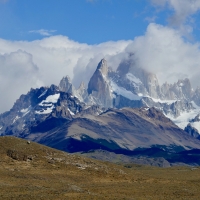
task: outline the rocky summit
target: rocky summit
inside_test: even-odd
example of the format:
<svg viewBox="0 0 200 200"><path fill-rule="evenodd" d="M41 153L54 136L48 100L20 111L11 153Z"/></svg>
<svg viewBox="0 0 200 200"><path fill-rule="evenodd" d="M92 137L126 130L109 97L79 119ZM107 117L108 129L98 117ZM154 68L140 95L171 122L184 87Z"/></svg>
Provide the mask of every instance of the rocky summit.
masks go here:
<svg viewBox="0 0 200 200"><path fill-rule="evenodd" d="M122 153L128 155L139 148L158 148L168 152L178 152L193 149L200 149L200 142L199 131L200 133L199 106L199 89L194 90L191 85L189 79L179 80L173 84L164 83L160 86L155 74L148 72L134 64L130 58L122 61L115 71L109 68L106 60L102 59L99 63L87 86L82 82L78 89L75 88L68 76L63 77L58 86L54 85L47 87L32 89L25 95L21 95L10 110L0 115L0 134L3 136L10 135L28 139L34 141L69 152L85 151L101 149L118 153Z"/></svg>

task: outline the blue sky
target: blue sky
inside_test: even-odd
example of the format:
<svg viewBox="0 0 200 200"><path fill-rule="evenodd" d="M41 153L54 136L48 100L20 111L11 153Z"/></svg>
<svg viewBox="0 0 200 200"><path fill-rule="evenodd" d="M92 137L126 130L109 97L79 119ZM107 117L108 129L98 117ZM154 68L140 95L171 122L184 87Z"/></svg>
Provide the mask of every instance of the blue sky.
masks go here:
<svg viewBox="0 0 200 200"><path fill-rule="evenodd" d="M166 18L167 12L162 11L158 12L156 8L152 6L149 0L95 0L91 1L83 0L10 0L1 0L0 9L0 37L9 40L31 40L40 39L45 36L48 36L47 32L52 35L63 35L67 36L71 39L83 43L94 44L114 40L128 40L145 33L147 27L150 21L155 21L162 24L166 24ZM39 29L41 34L45 34L43 36L39 34ZM41 30L48 30L46 32Z"/></svg>
<svg viewBox="0 0 200 200"><path fill-rule="evenodd" d="M161 85L165 82L172 83L177 82L178 79L189 78L194 89L200 85L200 0L0 0L0 92L1 96L0 107L0 113L10 109L15 101L22 93L25 94L33 87L48 86L52 84L58 85L63 76L69 75L76 88L83 80L86 86L88 81L94 72L99 61L103 58L107 59L108 64L113 70L117 69L118 65L131 54L134 54L134 62L137 66L142 68L157 75L158 80Z"/></svg>
<svg viewBox="0 0 200 200"><path fill-rule="evenodd" d="M135 17L133 13L141 13L145 6L137 1L137 3L133 3L133 1L128 1L125 3L121 3L123 2L118 0L116 4L111 1L99 1L91 3L84 0L50 0L46 1L36 0L11 0L1 4L0 16L1 22L0 37L12 40L32 40L42 38L38 35L33 33L31 34L29 31L45 29L43 30L52 30L56 31L50 33L54 35L57 34L65 35L72 39L80 42L93 43L98 43L110 40L129 39L133 38L134 35L138 35L145 31L145 25L143 25L141 17ZM140 23L136 23L138 19L140 20ZM138 28L131 28L135 26Z"/></svg>
<svg viewBox="0 0 200 200"><path fill-rule="evenodd" d="M128 40L140 35L144 34L149 23L153 22L164 25L169 25L169 19L173 12L177 12L176 3L173 4L173 0L170 0L167 7L167 0L97 0L27 0L0 0L0 37L9 40L31 40L40 39L45 36L52 35L63 35L67 36L71 39L83 43L94 44L112 40ZM193 23L193 30L192 39L197 40L199 39L199 14L198 10L191 13L185 13L189 17L184 21L190 24ZM195 16L192 19L191 16ZM188 0L183 0L183 2ZM44 35L39 35L40 33Z"/></svg>

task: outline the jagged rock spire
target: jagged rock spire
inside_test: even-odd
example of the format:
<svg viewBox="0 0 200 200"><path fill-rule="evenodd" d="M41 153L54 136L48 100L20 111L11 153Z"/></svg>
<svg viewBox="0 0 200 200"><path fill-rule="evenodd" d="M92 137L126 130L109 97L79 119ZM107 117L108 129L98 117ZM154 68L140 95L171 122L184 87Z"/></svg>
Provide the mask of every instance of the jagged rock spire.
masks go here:
<svg viewBox="0 0 200 200"><path fill-rule="evenodd" d="M108 74L108 70L107 61L104 59L102 59L99 63L97 67L97 71L98 70L103 74L101 75L107 76Z"/></svg>
<svg viewBox="0 0 200 200"><path fill-rule="evenodd" d="M100 104L106 107L113 107L111 89L109 84L109 80L107 79L108 71L107 61L104 59L102 59L99 63L96 70L90 80L88 84L88 94L93 96L92 97Z"/></svg>
<svg viewBox="0 0 200 200"><path fill-rule="evenodd" d="M68 76L64 77L63 77L59 84L59 90L64 92L73 93L73 88L70 77Z"/></svg>

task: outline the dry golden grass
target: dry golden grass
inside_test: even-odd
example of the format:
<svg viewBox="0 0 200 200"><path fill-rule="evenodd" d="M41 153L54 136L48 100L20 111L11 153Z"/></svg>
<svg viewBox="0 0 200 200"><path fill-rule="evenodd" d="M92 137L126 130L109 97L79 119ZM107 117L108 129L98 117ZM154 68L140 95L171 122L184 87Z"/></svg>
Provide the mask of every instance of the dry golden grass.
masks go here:
<svg viewBox="0 0 200 200"><path fill-rule="evenodd" d="M111 163L103 162L61 152L32 142L28 145L27 141L11 137L0 137L0 199L26 200L43 199L47 200L82 199L133 199L137 200L144 199L160 200L169 199L199 199L200 195L200 168L177 167L169 168L159 168L135 165L129 165L130 169L122 165L116 165ZM15 152L13 155L9 154L10 151ZM14 157L15 159L11 158L10 156Z"/></svg>

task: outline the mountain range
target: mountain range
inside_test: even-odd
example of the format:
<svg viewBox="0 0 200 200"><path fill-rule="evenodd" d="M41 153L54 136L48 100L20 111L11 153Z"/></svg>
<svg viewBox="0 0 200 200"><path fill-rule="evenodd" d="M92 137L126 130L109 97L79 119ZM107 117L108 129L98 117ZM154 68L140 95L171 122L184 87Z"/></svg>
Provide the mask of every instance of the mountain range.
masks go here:
<svg viewBox="0 0 200 200"><path fill-rule="evenodd" d="M0 135L10 135L28 139L62 150L70 152L84 151L88 151L92 149L102 149L118 153L129 154L135 150L147 148L159 148L165 151L176 152L193 149L200 149L200 119L199 115L200 109L200 88L194 90L191 85L189 79L179 80L173 84L164 83L161 87L155 74L148 72L137 66L129 59L122 61L116 70L109 68L105 59L101 59L93 75L90 79L87 88L83 82L77 90L68 76L63 77L58 86L54 85L32 89L26 94L21 95L10 110L0 115Z"/></svg>

